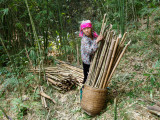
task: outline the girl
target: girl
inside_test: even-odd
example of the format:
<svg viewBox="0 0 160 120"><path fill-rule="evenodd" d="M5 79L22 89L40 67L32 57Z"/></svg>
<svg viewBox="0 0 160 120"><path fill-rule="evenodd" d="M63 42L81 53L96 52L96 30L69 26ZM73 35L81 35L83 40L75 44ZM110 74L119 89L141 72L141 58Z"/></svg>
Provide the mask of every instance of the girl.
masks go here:
<svg viewBox="0 0 160 120"><path fill-rule="evenodd" d="M82 83L85 84L85 82L86 82L89 70L91 58L94 54L94 53L97 49L98 47L97 43L104 38L102 36L98 36L98 35L94 30L93 32L92 24L90 20L85 20L87 21L82 21L81 25L80 26L80 31L79 36L82 37L81 44L81 56L83 63L83 67L84 79Z"/></svg>

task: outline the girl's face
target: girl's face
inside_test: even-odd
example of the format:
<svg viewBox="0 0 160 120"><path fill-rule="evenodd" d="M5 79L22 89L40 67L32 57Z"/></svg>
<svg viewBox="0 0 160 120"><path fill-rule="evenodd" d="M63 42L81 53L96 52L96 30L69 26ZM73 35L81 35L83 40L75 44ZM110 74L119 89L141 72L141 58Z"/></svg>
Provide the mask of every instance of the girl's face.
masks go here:
<svg viewBox="0 0 160 120"><path fill-rule="evenodd" d="M87 27L83 29L83 33L87 36L90 37L92 34L92 28Z"/></svg>

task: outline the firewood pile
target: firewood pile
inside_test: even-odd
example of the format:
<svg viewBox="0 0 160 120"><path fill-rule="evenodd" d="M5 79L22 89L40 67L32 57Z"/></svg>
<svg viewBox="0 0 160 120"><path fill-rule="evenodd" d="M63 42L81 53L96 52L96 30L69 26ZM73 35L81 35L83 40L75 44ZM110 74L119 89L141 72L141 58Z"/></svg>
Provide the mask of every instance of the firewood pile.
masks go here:
<svg viewBox="0 0 160 120"><path fill-rule="evenodd" d="M99 49L96 52L92 61L88 76L86 84L93 87L100 88L105 88L108 86L111 79L115 70L119 63L123 55L127 48L130 43L130 41L125 45L124 46L126 34L125 32L123 36L122 39L120 34L118 37L112 29L112 25L111 25L108 27L106 27L107 20L106 19L104 14L104 17L102 25L100 34L104 37L104 40L97 45L99 45Z"/></svg>
<svg viewBox="0 0 160 120"><path fill-rule="evenodd" d="M41 73L42 76L43 74L43 77L47 82L52 84L54 88L60 91L68 91L74 88L80 84L83 80L83 70L79 68L72 66L62 61L59 61L58 59L59 64L53 67L47 67L43 69L45 69L45 73ZM39 74L39 69L33 69L30 71L35 71L35 73Z"/></svg>

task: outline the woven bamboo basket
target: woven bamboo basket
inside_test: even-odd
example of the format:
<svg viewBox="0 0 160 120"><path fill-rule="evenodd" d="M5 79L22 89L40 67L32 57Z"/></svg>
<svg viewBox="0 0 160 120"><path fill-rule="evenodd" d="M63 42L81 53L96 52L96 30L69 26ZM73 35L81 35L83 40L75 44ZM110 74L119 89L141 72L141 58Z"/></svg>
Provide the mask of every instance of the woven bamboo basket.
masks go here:
<svg viewBox="0 0 160 120"><path fill-rule="evenodd" d="M84 86L82 96L81 105L82 109L89 115L94 116L100 113L104 108L106 104L107 93L107 89L101 89L95 88L85 85Z"/></svg>

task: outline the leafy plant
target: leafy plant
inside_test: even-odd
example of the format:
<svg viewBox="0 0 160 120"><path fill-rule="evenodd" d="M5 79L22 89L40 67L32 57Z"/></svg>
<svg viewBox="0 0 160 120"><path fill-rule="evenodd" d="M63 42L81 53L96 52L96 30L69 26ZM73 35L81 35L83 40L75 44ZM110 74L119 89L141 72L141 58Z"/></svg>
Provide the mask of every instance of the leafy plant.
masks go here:
<svg viewBox="0 0 160 120"><path fill-rule="evenodd" d="M143 75L147 77L146 80L148 81L148 85L147 83L149 89L151 90L151 89L155 88L159 89L160 83L159 79L160 75L160 62L158 59L156 62L149 71L143 74Z"/></svg>
<svg viewBox="0 0 160 120"><path fill-rule="evenodd" d="M3 113L0 109L0 119L3 119Z"/></svg>
<svg viewBox="0 0 160 120"><path fill-rule="evenodd" d="M12 100L12 104L13 106L12 110L16 112L17 114L17 118L18 120L22 120L24 115L28 114L27 113L28 108L29 110L29 105L25 104L24 104L22 100L18 98L16 98Z"/></svg>

